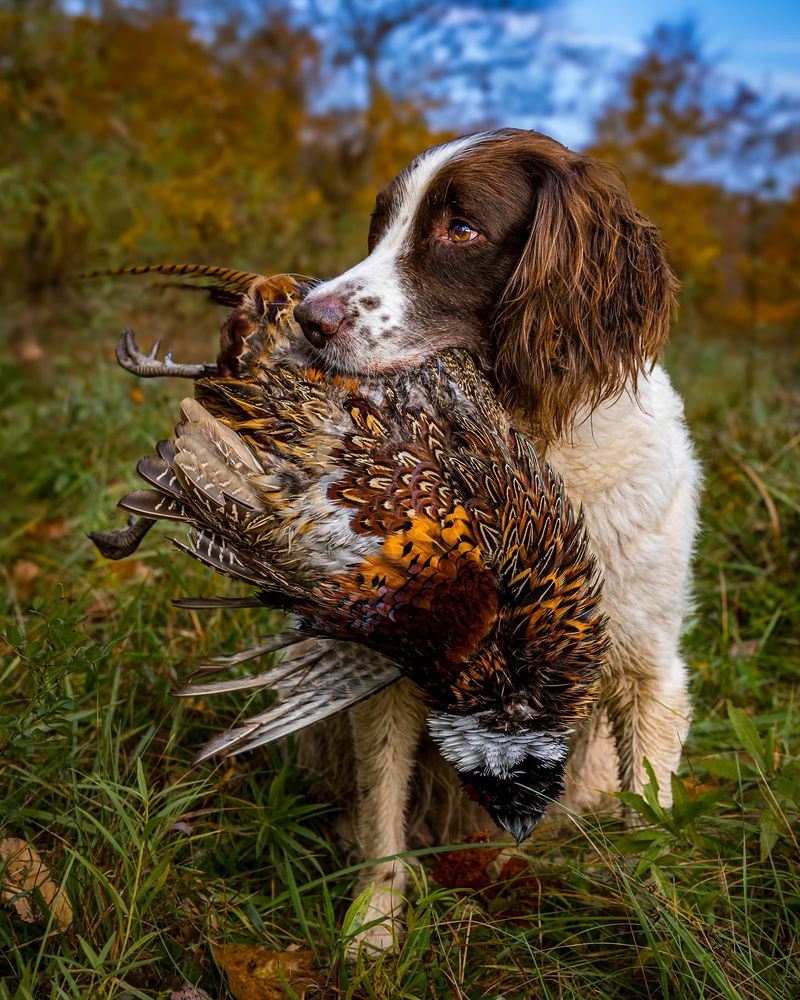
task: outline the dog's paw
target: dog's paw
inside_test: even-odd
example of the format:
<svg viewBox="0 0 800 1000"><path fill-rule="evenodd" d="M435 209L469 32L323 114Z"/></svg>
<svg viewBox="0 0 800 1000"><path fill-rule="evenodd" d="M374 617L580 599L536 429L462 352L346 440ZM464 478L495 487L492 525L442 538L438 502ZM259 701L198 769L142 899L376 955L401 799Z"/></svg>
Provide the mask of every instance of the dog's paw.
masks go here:
<svg viewBox="0 0 800 1000"><path fill-rule="evenodd" d="M650 821L640 813L633 809L626 807L622 810L622 818L624 825L627 830L634 831L644 828L650 825Z"/></svg>
<svg viewBox="0 0 800 1000"><path fill-rule="evenodd" d="M361 954L366 956L382 954L395 948L398 943L399 922L391 918L387 918L385 922L371 926L360 932L349 941L345 949L345 957L353 961Z"/></svg>
<svg viewBox="0 0 800 1000"><path fill-rule="evenodd" d="M363 907L356 906L358 929L352 928L345 949L346 958L355 959L361 954L368 956L383 953L396 947L403 930L402 916L405 906L405 901L399 893L393 890L376 887L370 887L360 898L363 902Z"/></svg>

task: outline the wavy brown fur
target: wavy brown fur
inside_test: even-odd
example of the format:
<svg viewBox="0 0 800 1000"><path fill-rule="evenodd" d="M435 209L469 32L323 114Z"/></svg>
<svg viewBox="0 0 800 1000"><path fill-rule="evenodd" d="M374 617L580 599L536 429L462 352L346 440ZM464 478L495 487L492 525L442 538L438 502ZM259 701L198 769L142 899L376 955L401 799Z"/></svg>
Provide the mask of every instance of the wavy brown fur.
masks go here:
<svg viewBox="0 0 800 1000"><path fill-rule="evenodd" d="M667 262L659 229L635 209L620 173L614 167L572 152L553 140L531 132L513 132L498 144L498 155L524 160L538 192L527 244L499 304L494 325L496 374L507 401L535 416L540 435L551 441L567 431L579 407L593 408L629 387L635 388L639 374L650 370L667 342L669 325L675 311L678 283Z"/></svg>

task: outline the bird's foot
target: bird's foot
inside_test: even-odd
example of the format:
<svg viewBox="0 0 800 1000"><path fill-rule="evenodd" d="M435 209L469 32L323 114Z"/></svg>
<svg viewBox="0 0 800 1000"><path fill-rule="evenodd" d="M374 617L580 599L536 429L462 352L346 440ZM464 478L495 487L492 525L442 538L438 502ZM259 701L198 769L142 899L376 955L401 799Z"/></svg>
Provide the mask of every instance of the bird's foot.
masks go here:
<svg viewBox="0 0 800 1000"><path fill-rule="evenodd" d="M133 330L127 328L121 336L116 349L117 360L121 367L135 375L145 378L162 377L179 377L195 379L216 373L216 365L190 364L175 363L169 350L163 359L158 357L160 341L156 341L149 353L145 354L137 345Z"/></svg>
<svg viewBox="0 0 800 1000"><path fill-rule="evenodd" d="M99 531L89 532L88 536L98 550L105 558L115 560L124 558L135 552L142 540L156 521L131 517L126 528L119 528L108 531Z"/></svg>

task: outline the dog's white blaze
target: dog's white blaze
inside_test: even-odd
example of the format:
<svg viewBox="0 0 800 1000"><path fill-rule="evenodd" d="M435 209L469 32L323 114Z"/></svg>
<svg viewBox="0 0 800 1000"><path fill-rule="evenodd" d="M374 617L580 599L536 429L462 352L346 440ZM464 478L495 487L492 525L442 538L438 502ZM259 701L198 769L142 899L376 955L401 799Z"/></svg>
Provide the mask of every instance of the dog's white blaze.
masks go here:
<svg viewBox="0 0 800 1000"><path fill-rule="evenodd" d="M337 277L315 287L308 297L308 301L351 287L354 283L360 283L359 295L381 297L380 315L388 316L391 326L404 325L407 293L403 287L398 261L403 248L407 245L418 210L434 176L445 163L486 138L483 134L463 138L430 150L419 158L413 171L404 180L403 196L387 229L368 257Z"/></svg>
<svg viewBox="0 0 800 1000"><path fill-rule="evenodd" d="M484 728L481 723L481 713L475 716L465 716L439 712L429 717L428 728L445 759L461 771L474 771L502 778L511 778L523 761L531 757L547 767L555 767L566 759L568 751L567 740L571 730L555 731L528 731L515 734L504 734Z"/></svg>
<svg viewBox="0 0 800 1000"><path fill-rule="evenodd" d="M430 150L418 159L415 169L404 180L404 188L403 197L389 226L370 256L357 267L366 264L377 250L385 250L396 255L407 241L416 215L432 180L443 165L480 141L481 135L463 138Z"/></svg>

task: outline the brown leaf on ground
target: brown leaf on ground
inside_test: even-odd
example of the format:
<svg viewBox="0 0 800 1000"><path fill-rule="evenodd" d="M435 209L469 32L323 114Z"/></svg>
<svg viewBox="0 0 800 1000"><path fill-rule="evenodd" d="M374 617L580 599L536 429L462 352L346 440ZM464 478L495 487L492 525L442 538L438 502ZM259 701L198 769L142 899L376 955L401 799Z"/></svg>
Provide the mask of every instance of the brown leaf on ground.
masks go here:
<svg viewBox="0 0 800 1000"><path fill-rule="evenodd" d="M40 569L38 565L30 559L22 558L15 560L11 568L11 577L18 599L25 600L30 597L34 589L34 582L40 573Z"/></svg>
<svg viewBox="0 0 800 1000"><path fill-rule="evenodd" d="M27 923L32 923L36 920L46 921L48 915L40 913L36 907L39 900L32 898L32 891L37 889L52 915L55 923L62 932L71 925L73 917L72 908L64 891L53 881L46 866L34 848L24 840L17 838L8 838L0 841L0 861L4 866L0 901L5 902L13 901L13 906L20 918Z"/></svg>
<svg viewBox="0 0 800 1000"><path fill-rule="evenodd" d="M535 873L528 859L518 855L513 855L506 860L490 886L483 893L485 900L490 901L500 896L505 898L512 904L516 904L516 909L522 904L524 913L534 909L538 910L538 900L549 891L557 891L560 887L560 881L550 878L543 879Z"/></svg>
<svg viewBox="0 0 800 1000"><path fill-rule="evenodd" d="M157 574L159 572L143 560L132 558L128 558L123 560L103 563L109 580L114 579L129 582L141 582Z"/></svg>
<svg viewBox="0 0 800 1000"><path fill-rule="evenodd" d="M103 620L106 619L115 606L110 596L96 589L91 592L96 599L86 608L85 613L88 618Z"/></svg>
<svg viewBox="0 0 800 1000"><path fill-rule="evenodd" d="M486 869L502 850L499 846L489 845L490 835L488 831L480 831L467 838L467 842L479 845L474 849L463 849L445 852L439 855L431 870L432 877L445 888L483 890L491 884L492 879Z"/></svg>
<svg viewBox="0 0 800 1000"><path fill-rule="evenodd" d="M213 946L215 960L227 975L230 992L238 1000L283 1000L287 996L282 979L286 981L300 997L305 996L307 990L315 990L321 985L313 973L313 954L309 949L297 947L283 952L256 946L233 944L219 944Z"/></svg>
<svg viewBox="0 0 800 1000"><path fill-rule="evenodd" d="M57 518L38 521L31 526L27 533L31 537L42 540L58 540L68 535L72 530L72 524L65 518Z"/></svg>
<svg viewBox="0 0 800 1000"><path fill-rule="evenodd" d="M40 362L43 358L45 352L41 345L29 337L16 345L16 357L19 362L27 364L32 364Z"/></svg>
<svg viewBox="0 0 800 1000"><path fill-rule="evenodd" d="M180 989L172 992L170 995L170 1000L211 1000L210 996L206 991L195 985L184 982Z"/></svg>
<svg viewBox="0 0 800 1000"><path fill-rule="evenodd" d="M529 914L538 911L541 898L549 893L561 891L561 884L557 879L543 878L535 873L528 858L518 853L509 854L507 850L491 843L488 831L480 831L467 840L478 845L474 850L466 849L443 852L431 869L431 876L442 886L453 889L472 890L483 904L488 905L497 900L501 903L504 917L526 918Z"/></svg>

